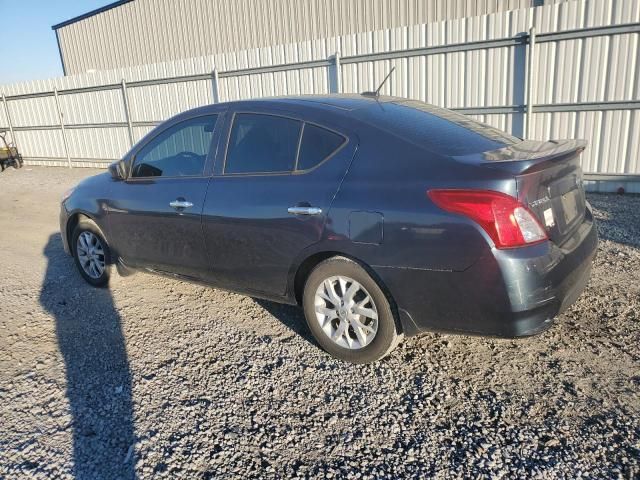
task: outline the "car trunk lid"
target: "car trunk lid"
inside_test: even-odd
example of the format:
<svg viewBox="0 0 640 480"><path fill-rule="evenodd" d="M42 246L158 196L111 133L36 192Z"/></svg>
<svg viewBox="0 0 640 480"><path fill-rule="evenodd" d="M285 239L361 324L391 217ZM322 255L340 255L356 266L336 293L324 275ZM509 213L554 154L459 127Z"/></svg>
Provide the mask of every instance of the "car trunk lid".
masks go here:
<svg viewBox="0 0 640 480"><path fill-rule="evenodd" d="M564 140L543 142L530 140L526 140L500 149L456 158L459 160L484 166L512 174L515 178L519 200L532 211L545 229L551 241L557 244L562 244L584 219L586 203L579 158L586 145L584 140Z"/></svg>

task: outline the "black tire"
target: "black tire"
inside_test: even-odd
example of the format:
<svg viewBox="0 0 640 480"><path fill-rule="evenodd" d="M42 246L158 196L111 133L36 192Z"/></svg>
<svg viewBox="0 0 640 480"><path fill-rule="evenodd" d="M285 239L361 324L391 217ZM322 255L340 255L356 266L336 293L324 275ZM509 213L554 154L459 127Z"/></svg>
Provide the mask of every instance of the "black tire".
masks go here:
<svg viewBox="0 0 640 480"><path fill-rule="evenodd" d="M106 287L109 281L111 274L111 253L107 242L98 226L90 219L82 218L75 228L71 236L71 248L76 266L83 279L93 286L98 287ZM79 257L79 253L78 240L83 232L87 232L96 237L102 247L104 263L104 268L102 272L99 276L91 276L84 268Z"/></svg>
<svg viewBox="0 0 640 480"><path fill-rule="evenodd" d="M386 356L399 344L403 337L391 307L390 300L378 284L361 265L350 259L343 257L332 257L318 264L313 270L306 281L303 295L303 305L307 324L313 335L322 348L336 358L352 363L367 363L374 362ZM354 280L366 289L377 311L377 330L370 342L363 347L355 349L343 347L334 342L322 328L316 316L316 293L321 284L327 279L338 276L347 277ZM354 330L348 330L345 335L351 334L355 339Z"/></svg>

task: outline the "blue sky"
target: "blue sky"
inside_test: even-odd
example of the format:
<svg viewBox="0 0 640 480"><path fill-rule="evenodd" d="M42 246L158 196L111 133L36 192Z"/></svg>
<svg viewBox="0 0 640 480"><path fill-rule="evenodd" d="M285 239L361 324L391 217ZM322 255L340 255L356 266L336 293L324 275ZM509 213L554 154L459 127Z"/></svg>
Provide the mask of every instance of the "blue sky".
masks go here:
<svg viewBox="0 0 640 480"><path fill-rule="evenodd" d="M0 84L4 84L36 79L42 79L63 75L55 34L51 26L113 2L112 0L0 0Z"/></svg>

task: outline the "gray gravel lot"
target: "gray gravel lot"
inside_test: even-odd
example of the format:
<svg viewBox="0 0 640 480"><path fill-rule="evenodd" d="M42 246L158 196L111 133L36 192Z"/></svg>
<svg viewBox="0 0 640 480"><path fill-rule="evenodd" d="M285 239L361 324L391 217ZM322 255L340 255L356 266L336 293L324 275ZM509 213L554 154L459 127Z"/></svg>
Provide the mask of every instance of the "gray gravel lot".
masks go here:
<svg viewBox="0 0 640 480"><path fill-rule="evenodd" d="M331 359L313 343L298 309L146 274L114 279L109 290L96 290L85 284L62 249L58 229L58 203L62 192L93 170L32 167L0 173L0 478L156 478L324 477L369 478L428 477L639 478L640 467L640 197L590 195L598 219L601 243L591 282L577 303L548 332L533 338L510 340L431 334L406 340L391 356L374 365L354 366Z"/></svg>

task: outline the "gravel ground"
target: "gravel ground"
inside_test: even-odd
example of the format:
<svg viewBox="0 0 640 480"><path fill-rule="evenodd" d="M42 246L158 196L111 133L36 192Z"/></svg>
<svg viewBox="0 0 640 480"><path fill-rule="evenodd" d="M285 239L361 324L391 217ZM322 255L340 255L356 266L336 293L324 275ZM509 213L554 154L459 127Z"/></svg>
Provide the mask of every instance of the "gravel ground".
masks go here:
<svg viewBox="0 0 640 480"><path fill-rule="evenodd" d="M314 344L298 309L146 274L114 279L109 290L96 290L85 284L62 249L57 225L58 201L63 191L93 170L30 168L0 173L0 478L101 478L326 477L367 478L430 477L639 478L640 467L640 197L590 195L598 219L601 243L591 282L577 303L557 320L556 326L540 336L515 341L434 334L406 340L391 356L373 365L354 366L331 359Z"/></svg>

